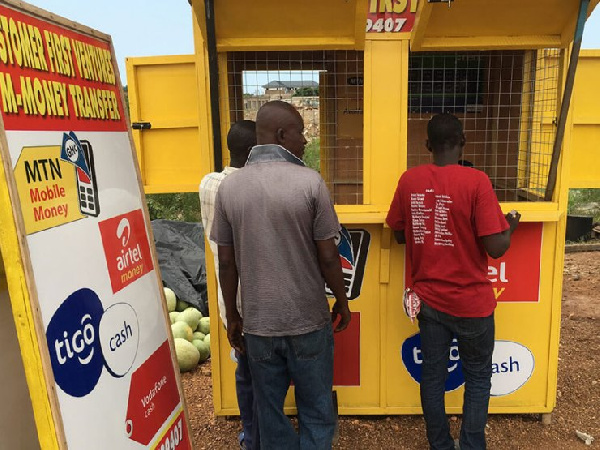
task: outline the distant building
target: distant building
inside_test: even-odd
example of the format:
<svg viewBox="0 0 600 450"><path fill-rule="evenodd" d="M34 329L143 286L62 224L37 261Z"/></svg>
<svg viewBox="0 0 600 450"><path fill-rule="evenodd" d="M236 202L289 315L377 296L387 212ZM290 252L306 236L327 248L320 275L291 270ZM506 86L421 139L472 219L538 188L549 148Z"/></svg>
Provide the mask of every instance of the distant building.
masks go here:
<svg viewBox="0 0 600 450"><path fill-rule="evenodd" d="M311 80L285 81L274 80L269 82L268 84L262 86L265 90L265 95L282 95L289 94L293 95L298 89L303 88L313 88L317 89L319 86L318 82Z"/></svg>

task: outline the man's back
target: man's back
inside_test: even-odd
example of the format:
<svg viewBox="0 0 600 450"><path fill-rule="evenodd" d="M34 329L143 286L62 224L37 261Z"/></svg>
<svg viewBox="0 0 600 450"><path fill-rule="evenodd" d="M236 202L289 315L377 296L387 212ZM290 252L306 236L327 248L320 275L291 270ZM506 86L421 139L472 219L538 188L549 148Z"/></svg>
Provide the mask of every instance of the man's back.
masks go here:
<svg viewBox="0 0 600 450"><path fill-rule="evenodd" d="M245 332L265 336L278 336L304 334L321 328L330 321L329 307L325 297L323 277L320 270L315 240L325 240L334 237L339 232L339 225L326 186L318 173L302 165L286 161L258 161L252 164L252 154L248 165L225 180L219 189L215 222L218 226L216 241L221 245L234 244L242 291L242 302Z"/></svg>
<svg viewBox="0 0 600 450"><path fill-rule="evenodd" d="M489 179L483 172L454 164L441 167L430 163L407 171L400 179L397 193L400 197L399 202L394 201L389 217L395 217L406 223L397 227L405 230L408 256L412 265L413 289L427 302L439 310L457 316L479 316L491 314L496 304L487 276L487 256L480 237L500 232L507 228Z"/></svg>

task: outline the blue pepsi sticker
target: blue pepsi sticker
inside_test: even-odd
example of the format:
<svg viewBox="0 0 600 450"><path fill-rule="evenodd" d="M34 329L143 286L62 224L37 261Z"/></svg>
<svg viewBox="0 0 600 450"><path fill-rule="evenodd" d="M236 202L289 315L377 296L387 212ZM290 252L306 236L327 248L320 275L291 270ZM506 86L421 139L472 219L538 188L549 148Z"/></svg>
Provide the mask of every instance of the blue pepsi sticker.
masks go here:
<svg viewBox="0 0 600 450"><path fill-rule="evenodd" d="M423 358L421 348L421 338L419 332L404 341L401 351L402 360L406 368L410 375L417 383L421 384L421 379ZM456 390L464 384L464 376L458 350L458 343L455 337L451 343L448 367L448 376L445 385L445 391L447 392Z"/></svg>
<svg viewBox="0 0 600 450"><path fill-rule="evenodd" d="M47 342L55 381L66 394L76 397L83 397L89 394L95 387L101 375L104 361L99 336L99 326L103 313L102 304L97 294L89 288L83 288L71 294L58 308L50 321L46 331Z"/></svg>
<svg viewBox="0 0 600 450"><path fill-rule="evenodd" d="M346 294L349 300L354 300L360 296L368 254L370 242L370 236L369 232L363 229L348 229L342 226L341 230L335 238L335 242L337 246L344 279ZM327 285L325 292L327 296L331 297L334 295Z"/></svg>
<svg viewBox="0 0 600 450"><path fill-rule="evenodd" d="M63 134L63 140L61 148L61 159L72 164L83 171L90 178L91 173L82 145L73 131Z"/></svg>

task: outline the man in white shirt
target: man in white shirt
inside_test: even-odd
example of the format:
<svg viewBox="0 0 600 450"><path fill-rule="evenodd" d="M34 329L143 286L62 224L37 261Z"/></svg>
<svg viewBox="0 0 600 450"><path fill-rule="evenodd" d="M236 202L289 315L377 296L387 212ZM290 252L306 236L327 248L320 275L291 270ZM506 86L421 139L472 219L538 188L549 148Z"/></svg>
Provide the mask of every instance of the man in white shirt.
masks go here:
<svg viewBox="0 0 600 450"><path fill-rule="evenodd" d="M214 257L217 280L219 275L218 252L217 244L210 240L210 235L213 224L215 199L221 182L229 175L245 165L251 148L256 145L256 138L255 121L242 120L235 123L231 128L227 137L227 145L230 152L230 165L224 168L222 172L215 172L207 174L201 181L199 190L202 222L205 234L209 240L209 244ZM240 447L246 450L259 449L258 436L258 422L254 416L253 404L254 398L252 387L252 380L248 363L247 356L236 351L235 355L238 362L236 370L236 389L241 418L244 430L240 434ZM226 328L227 326L224 301L220 284L218 288L218 298L219 314ZM240 294L238 289L237 304L238 309L241 314Z"/></svg>

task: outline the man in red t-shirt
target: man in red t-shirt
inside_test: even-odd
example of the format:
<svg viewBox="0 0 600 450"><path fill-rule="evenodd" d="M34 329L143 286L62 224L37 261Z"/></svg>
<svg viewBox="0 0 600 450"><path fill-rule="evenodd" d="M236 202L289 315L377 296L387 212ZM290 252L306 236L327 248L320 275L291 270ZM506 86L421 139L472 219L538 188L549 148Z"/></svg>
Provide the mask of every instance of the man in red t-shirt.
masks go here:
<svg viewBox="0 0 600 450"><path fill-rule="evenodd" d="M429 121L427 147L433 154L433 163L410 169L401 176L386 221L393 230L397 241L406 244L407 256L410 260L412 284L407 283L423 302L418 317L421 337L422 364L421 399L431 449L450 450L456 447L450 435L444 404L445 384L451 342L456 336L465 380L465 388L460 445L460 450L485 449L485 429L491 384L494 337L494 311L496 303L491 284L487 278L487 255L497 259L508 250L512 233L519 223L520 215L513 211L504 217L489 179L484 172L458 164L465 142L461 121L451 114L438 114Z"/></svg>

